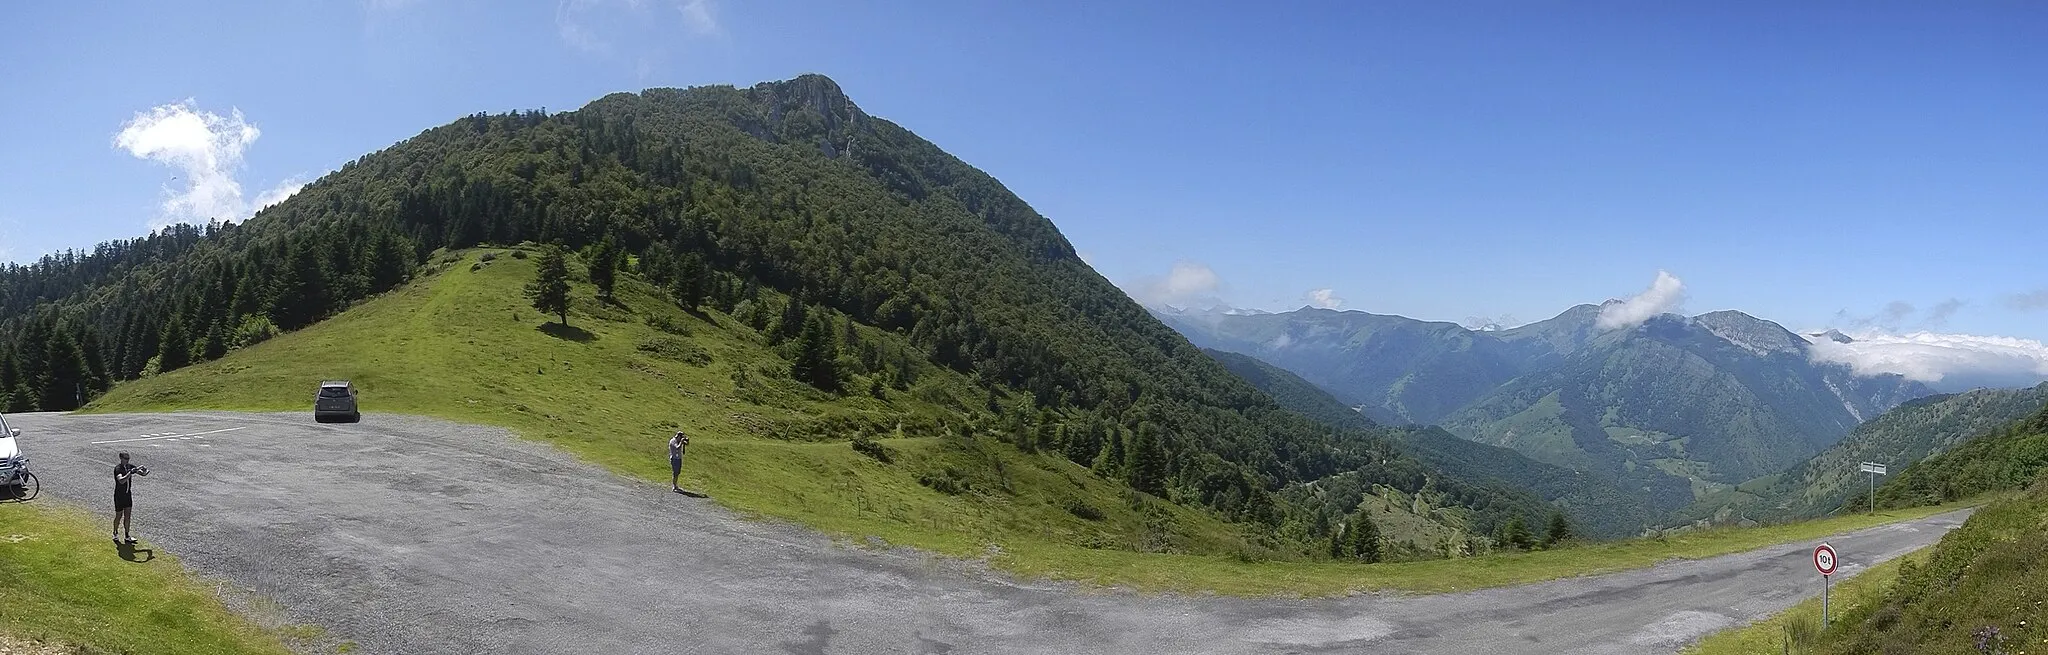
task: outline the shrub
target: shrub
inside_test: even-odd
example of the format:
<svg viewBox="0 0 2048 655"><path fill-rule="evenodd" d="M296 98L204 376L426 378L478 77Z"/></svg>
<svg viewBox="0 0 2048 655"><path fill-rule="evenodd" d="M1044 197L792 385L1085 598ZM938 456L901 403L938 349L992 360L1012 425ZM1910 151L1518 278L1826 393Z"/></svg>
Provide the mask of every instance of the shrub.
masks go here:
<svg viewBox="0 0 2048 655"><path fill-rule="evenodd" d="M699 346L679 339L664 337L659 337L640 343L636 349L657 359L680 362L700 367L707 366L713 361L711 355Z"/></svg>
<svg viewBox="0 0 2048 655"><path fill-rule="evenodd" d="M527 259L528 253L523 250L513 250L511 256L515 259L522 260Z"/></svg>
<svg viewBox="0 0 2048 655"><path fill-rule="evenodd" d="M1076 498L1067 500L1066 508L1070 513L1079 518L1090 521L1099 521L1104 520L1105 516L1100 510L1080 499Z"/></svg>
<svg viewBox="0 0 2048 655"><path fill-rule="evenodd" d="M948 495L959 495L970 490L969 484L955 468L948 467L941 471L923 473L918 480L919 484Z"/></svg>
<svg viewBox="0 0 2048 655"><path fill-rule="evenodd" d="M498 253L494 252L488 252L481 255L480 260L482 262L490 262L494 260L498 257Z"/></svg>
<svg viewBox="0 0 2048 655"><path fill-rule="evenodd" d="M680 336L689 336L693 333L687 326L663 314L649 314L644 321L651 327L668 334Z"/></svg>
<svg viewBox="0 0 2048 655"><path fill-rule="evenodd" d="M231 337L230 349L238 349L260 343L274 337L280 332L268 317L257 315L252 315L245 318L235 329Z"/></svg>
<svg viewBox="0 0 2048 655"><path fill-rule="evenodd" d="M851 442L852 449L885 464L893 463L893 454L883 445L864 434L859 434Z"/></svg>

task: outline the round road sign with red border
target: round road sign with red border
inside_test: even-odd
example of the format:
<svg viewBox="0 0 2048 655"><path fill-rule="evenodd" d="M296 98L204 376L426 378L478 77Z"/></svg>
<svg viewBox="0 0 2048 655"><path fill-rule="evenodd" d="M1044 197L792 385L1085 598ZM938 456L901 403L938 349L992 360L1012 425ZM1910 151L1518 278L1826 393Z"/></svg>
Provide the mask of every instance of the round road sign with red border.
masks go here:
<svg viewBox="0 0 2048 655"><path fill-rule="evenodd" d="M1837 563L1837 557L1835 551L1828 545L1824 543L1815 548L1813 555L1813 561L1818 571L1824 576L1828 576L1835 572Z"/></svg>

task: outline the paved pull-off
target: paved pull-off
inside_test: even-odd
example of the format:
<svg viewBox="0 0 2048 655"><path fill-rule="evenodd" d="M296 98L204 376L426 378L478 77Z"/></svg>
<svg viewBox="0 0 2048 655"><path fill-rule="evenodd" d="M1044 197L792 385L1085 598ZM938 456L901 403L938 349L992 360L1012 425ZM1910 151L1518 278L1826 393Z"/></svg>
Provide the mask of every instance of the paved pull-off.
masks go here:
<svg viewBox="0 0 2048 655"><path fill-rule="evenodd" d="M153 474L136 482L137 535L167 549L199 572L277 600L291 621L320 625L368 653L958 653L1668 653L1706 633L1779 611L1820 590L1806 542L1610 575L1456 594L1303 600L1247 599L1077 591L1065 585L1021 583L913 552L849 549L801 528L742 520L708 503L620 477L500 430L406 417L368 416L358 425L317 425L308 415L204 414L99 416L10 415L49 497L84 504L107 514L116 451L131 451ZM1933 542L1967 516L1958 512L1830 538L1843 559L1841 577Z"/></svg>

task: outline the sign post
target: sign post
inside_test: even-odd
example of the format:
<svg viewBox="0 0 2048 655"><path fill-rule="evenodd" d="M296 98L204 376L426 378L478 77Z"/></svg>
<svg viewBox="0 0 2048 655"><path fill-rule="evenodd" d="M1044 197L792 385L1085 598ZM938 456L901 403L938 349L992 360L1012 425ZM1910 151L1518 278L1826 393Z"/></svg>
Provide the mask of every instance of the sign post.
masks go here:
<svg viewBox="0 0 2048 655"><path fill-rule="evenodd" d="M1871 462L1861 462L1861 471L1870 474L1870 493L1871 511L1874 515L1875 509L1875 504L1874 481L1876 476L1887 474L1887 466L1883 464Z"/></svg>
<svg viewBox="0 0 2048 655"><path fill-rule="evenodd" d="M1813 550L1813 561L1818 571L1823 575L1824 581L1823 610L1823 632L1828 628L1830 618L1829 597L1831 593L1831 574L1836 571L1837 557L1835 552L1828 544L1824 543Z"/></svg>

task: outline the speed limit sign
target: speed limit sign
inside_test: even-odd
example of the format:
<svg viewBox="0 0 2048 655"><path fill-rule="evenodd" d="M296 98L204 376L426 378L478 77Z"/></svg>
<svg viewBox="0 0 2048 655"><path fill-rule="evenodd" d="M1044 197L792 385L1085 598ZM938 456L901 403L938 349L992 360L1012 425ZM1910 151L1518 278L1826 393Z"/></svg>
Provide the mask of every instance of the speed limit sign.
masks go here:
<svg viewBox="0 0 2048 655"><path fill-rule="evenodd" d="M1830 576L1836 571L1837 559L1835 551L1828 545L1824 543L1815 548L1813 552L1813 561L1819 573L1825 576Z"/></svg>

